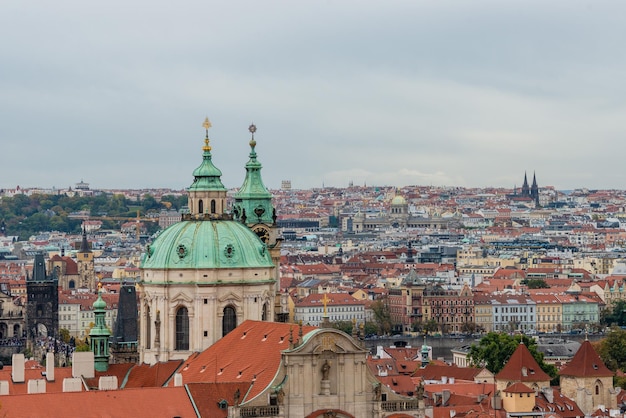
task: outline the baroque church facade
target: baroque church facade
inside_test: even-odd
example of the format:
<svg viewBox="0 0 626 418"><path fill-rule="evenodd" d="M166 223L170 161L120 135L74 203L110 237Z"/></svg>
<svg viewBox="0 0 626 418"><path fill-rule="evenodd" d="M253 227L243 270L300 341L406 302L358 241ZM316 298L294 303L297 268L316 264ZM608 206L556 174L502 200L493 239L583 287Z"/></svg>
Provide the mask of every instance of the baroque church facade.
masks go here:
<svg viewBox="0 0 626 418"><path fill-rule="evenodd" d="M181 221L162 231L147 248L141 266L140 295L140 326L139 355L140 361L152 364L156 362L187 358L191 353L205 350L246 320L274 321L278 312L275 306L279 241L275 224L276 216L272 203L272 195L263 184L260 173L262 167L256 157L255 126L251 126L250 154L243 185L236 194L232 214L227 209L227 191L221 180L221 171L213 164L208 131L211 126L207 118L204 124L206 134L202 151L202 162L193 172L194 181L188 189L188 213L183 215Z"/></svg>

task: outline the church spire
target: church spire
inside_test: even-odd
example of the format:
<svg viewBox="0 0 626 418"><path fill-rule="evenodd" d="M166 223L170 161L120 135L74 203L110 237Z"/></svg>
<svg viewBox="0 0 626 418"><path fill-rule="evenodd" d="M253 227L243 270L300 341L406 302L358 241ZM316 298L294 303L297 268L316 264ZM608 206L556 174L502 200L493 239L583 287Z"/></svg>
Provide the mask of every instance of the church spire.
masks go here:
<svg viewBox="0 0 626 418"><path fill-rule="evenodd" d="M91 350L94 354L94 362L95 370L103 372L108 370L109 362L109 338L111 334L107 327L105 318L106 314L106 303L101 296L101 286L99 283L98 299L93 303L94 318L95 324L89 333Z"/></svg>
<svg viewBox="0 0 626 418"><path fill-rule="evenodd" d="M529 197L530 195L530 189L528 183L527 177L527 173L525 171L523 184L521 190L521 195L524 197Z"/></svg>
<svg viewBox="0 0 626 418"><path fill-rule="evenodd" d="M246 176L241 187L234 196L235 200L235 205L233 212L235 219L248 224L255 224L262 223L268 225L274 224L274 209L272 205L272 195L268 190L264 184L261 175L262 164L257 160L255 133L257 129L255 125L251 124L249 128L251 135L249 160L245 166L246 172Z"/></svg>
<svg viewBox="0 0 626 418"><path fill-rule="evenodd" d="M200 166L195 169L193 173L194 179L193 183L188 189L189 193L188 204L191 215L197 217L208 215L218 216L223 214L225 210L227 190L221 181L222 172L213 164L212 159L210 142L208 132L212 125L207 117L202 125L205 129L205 136L203 149L203 160Z"/></svg>
<svg viewBox="0 0 626 418"><path fill-rule="evenodd" d="M92 252L89 246L86 233L86 229L83 225L82 241L81 244L80 253L90 253Z"/></svg>

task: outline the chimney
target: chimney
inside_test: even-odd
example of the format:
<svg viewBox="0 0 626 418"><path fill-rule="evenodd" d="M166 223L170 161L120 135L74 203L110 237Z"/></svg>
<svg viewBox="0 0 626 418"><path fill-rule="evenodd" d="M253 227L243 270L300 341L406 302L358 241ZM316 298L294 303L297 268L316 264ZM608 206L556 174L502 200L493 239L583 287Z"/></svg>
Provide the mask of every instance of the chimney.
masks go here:
<svg viewBox="0 0 626 418"><path fill-rule="evenodd" d="M381 345L377 345L376 348L376 357L381 358L383 358L384 353L383 346Z"/></svg>
<svg viewBox="0 0 626 418"><path fill-rule="evenodd" d="M1 380L3 381L0 381L0 395L9 395L9 382L5 380Z"/></svg>
<svg viewBox="0 0 626 418"><path fill-rule="evenodd" d="M25 364L25 358L23 353L18 354L12 354L12 381L15 383L25 383L25 370L24 372Z"/></svg>
<svg viewBox="0 0 626 418"><path fill-rule="evenodd" d="M67 378L63 379L63 392L81 392L83 387L81 378Z"/></svg>
<svg viewBox="0 0 626 418"><path fill-rule="evenodd" d="M181 373L175 373L174 378L174 385L175 387L179 387L183 386L183 377Z"/></svg>
<svg viewBox="0 0 626 418"><path fill-rule="evenodd" d="M442 392L442 406L447 406L447 404L450 398L451 394L449 390L448 389L444 389Z"/></svg>
<svg viewBox="0 0 626 418"><path fill-rule="evenodd" d="M32 379L28 381L28 385L27 392L29 394L46 393L46 380L44 379Z"/></svg>
<svg viewBox="0 0 626 418"><path fill-rule="evenodd" d="M553 403L554 395L553 389L549 387L545 387L541 389L547 401L551 404Z"/></svg>
<svg viewBox="0 0 626 418"><path fill-rule="evenodd" d="M55 381L55 366L54 368L55 360L54 353L47 353L46 356L46 381L51 382Z"/></svg>
<svg viewBox="0 0 626 418"><path fill-rule="evenodd" d="M500 394L499 390L491 399L492 399L492 405L491 405L494 410L498 410L502 409L502 399L500 395Z"/></svg>
<svg viewBox="0 0 626 418"><path fill-rule="evenodd" d="M116 376L102 376L99 378L98 389L102 391L106 390L117 390L118 388L118 380Z"/></svg>
<svg viewBox="0 0 626 418"><path fill-rule="evenodd" d="M94 361L94 354L91 350L87 352L74 352L72 355L72 377L95 378Z"/></svg>

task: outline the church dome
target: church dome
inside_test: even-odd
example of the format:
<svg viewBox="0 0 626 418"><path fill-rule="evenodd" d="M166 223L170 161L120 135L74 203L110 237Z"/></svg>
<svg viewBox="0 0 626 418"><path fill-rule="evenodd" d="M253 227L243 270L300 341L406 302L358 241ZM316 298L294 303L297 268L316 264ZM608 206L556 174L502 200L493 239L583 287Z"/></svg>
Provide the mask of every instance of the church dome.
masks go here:
<svg viewBox="0 0 626 418"><path fill-rule="evenodd" d="M101 294L99 294L97 299L94 303L93 305L93 309L94 311L99 310L106 310L107 304L106 306L106 302L102 299Z"/></svg>
<svg viewBox="0 0 626 418"><path fill-rule="evenodd" d="M407 203L406 199L402 196L401 195L396 195L393 199L392 198L391 205L397 206L402 205L406 205Z"/></svg>
<svg viewBox="0 0 626 418"><path fill-rule="evenodd" d="M166 229L149 245L142 261L141 269L191 269L238 268L263 268L274 267L271 257L267 248L257 235L244 225L236 221L228 220L186 220L173 225Z"/></svg>

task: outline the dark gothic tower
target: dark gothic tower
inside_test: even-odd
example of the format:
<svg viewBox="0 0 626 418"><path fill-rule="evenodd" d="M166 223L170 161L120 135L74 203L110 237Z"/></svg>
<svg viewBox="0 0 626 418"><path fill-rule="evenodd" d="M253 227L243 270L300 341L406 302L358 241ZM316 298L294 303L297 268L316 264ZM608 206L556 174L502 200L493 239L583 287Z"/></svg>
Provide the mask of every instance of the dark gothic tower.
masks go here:
<svg viewBox="0 0 626 418"><path fill-rule="evenodd" d="M528 184L527 175L525 171L524 179L521 191L521 196L524 197L530 197L530 189Z"/></svg>
<svg viewBox="0 0 626 418"><path fill-rule="evenodd" d="M537 207L538 205L539 207L539 189L537 184L536 177L535 173L533 173L533 180L532 185L530 191L530 197L534 199Z"/></svg>
<svg viewBox="0 0 626 418"><path fill-rule="evenodd" d="M139 360L138 347L138 321L137 298L136 290L134 284L123 284L120 289L118 305L118 313L111 349L112 363L137 363Z"/></svg>
<svg viewBox="0 0 626 418"><path fill-rule="evenodd" d="M27 305L26 314L27 336L30 342L32 342L39 337L51 336L58 337L58 270L56 267L51 276L47 276L43 254L39 253L35 255L32 275L28 277L26 282L27 292Z"/></svg>

